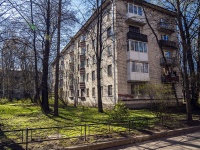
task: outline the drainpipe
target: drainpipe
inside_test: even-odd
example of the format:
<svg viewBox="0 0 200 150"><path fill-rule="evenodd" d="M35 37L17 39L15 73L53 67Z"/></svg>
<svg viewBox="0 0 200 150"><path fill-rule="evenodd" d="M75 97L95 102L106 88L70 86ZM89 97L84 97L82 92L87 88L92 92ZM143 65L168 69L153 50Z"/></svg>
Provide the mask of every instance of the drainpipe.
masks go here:
<svg viewBox="0 0 200 150"><path fill-rule="evenodd" d="M113 36L113 58L114 72L114 106L117 102L117 98L116 83L116 61L115 54L116 56L115 48L116 50L115 39L115 8L114 10L115 4L115 0L112 0L112 22Z"/></svg>

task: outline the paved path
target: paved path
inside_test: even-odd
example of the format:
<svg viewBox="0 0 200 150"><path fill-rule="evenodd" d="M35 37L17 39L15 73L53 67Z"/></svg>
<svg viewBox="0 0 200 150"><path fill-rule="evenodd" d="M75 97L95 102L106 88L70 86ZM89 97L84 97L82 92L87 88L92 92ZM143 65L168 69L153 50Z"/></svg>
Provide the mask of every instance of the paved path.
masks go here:
<svg viewBox="0 0 200 150"><path fill-rule="evenodd" d="M117 147L106 149L103 150L200 150L200 131L198 132L188 134L184 134L180 136L177 136L169 138L165 138L158 140L149 141L132 145L129 145Z"/></svg>

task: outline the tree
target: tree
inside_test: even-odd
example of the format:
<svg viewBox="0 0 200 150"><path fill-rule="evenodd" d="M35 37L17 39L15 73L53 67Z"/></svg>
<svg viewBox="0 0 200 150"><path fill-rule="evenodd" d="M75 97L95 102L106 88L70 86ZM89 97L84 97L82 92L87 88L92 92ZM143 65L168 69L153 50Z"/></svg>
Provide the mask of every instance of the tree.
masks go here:
<svg viewBox="0 0 200 150"><path fill-rule="evenodd" d="M58 30L57 37L57 51L56 62L56 66L55 79L56 77L55 86L55 95L54 110L54 116L58 116L58 90L59 74L59 65L60 49L60 38L61 22L61 13L62 7L61 9L62 4L62 0L59 0L58 11L58 27L57 32Z"/></svg>

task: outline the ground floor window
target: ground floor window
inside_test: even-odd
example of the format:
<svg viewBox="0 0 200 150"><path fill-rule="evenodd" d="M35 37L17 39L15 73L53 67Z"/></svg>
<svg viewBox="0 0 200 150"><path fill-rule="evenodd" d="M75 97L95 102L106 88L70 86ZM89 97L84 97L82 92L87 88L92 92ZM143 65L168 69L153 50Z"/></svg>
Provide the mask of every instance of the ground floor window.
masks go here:
<svg viewBox="0 0 200 150"><path fill-rule="evenodd" d="M142 85L143 84L139 84L137 83L135 84L131 84L131 94L136 96L144 94L143 92Z"/></svg>
<svg viewBox="0 0 200 150"><path fill-rule="evenodd" d="M108 96L112 96L112 85L108 85Z"/></svg>
<svg viewBox="0 0 200 150"><path fill-rule="evenodd" d="M84 97L85 95L85 89L81 89L81 97Z"/></svg>

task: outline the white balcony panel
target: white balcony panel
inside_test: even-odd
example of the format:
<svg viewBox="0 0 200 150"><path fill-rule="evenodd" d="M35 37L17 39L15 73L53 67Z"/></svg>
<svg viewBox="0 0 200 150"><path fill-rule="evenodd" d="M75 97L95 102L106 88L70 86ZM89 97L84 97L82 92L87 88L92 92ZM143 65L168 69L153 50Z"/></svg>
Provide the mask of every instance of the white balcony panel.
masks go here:
<svg viewBox="0 0 200 150"><path fill-rule="evenodd" d="M133 20L131 21L137 22L142 24L146 24L146 20L144 15L140 16L133 13L127 13L126 15L128 20Z"/></svg>
<svg viewBox="0 0 200 150"><path fill-rule="evenodd" d="M131 50L127 52L127 60L142 61L148 61L148 53L140 52L136 52Z"/></svg>

